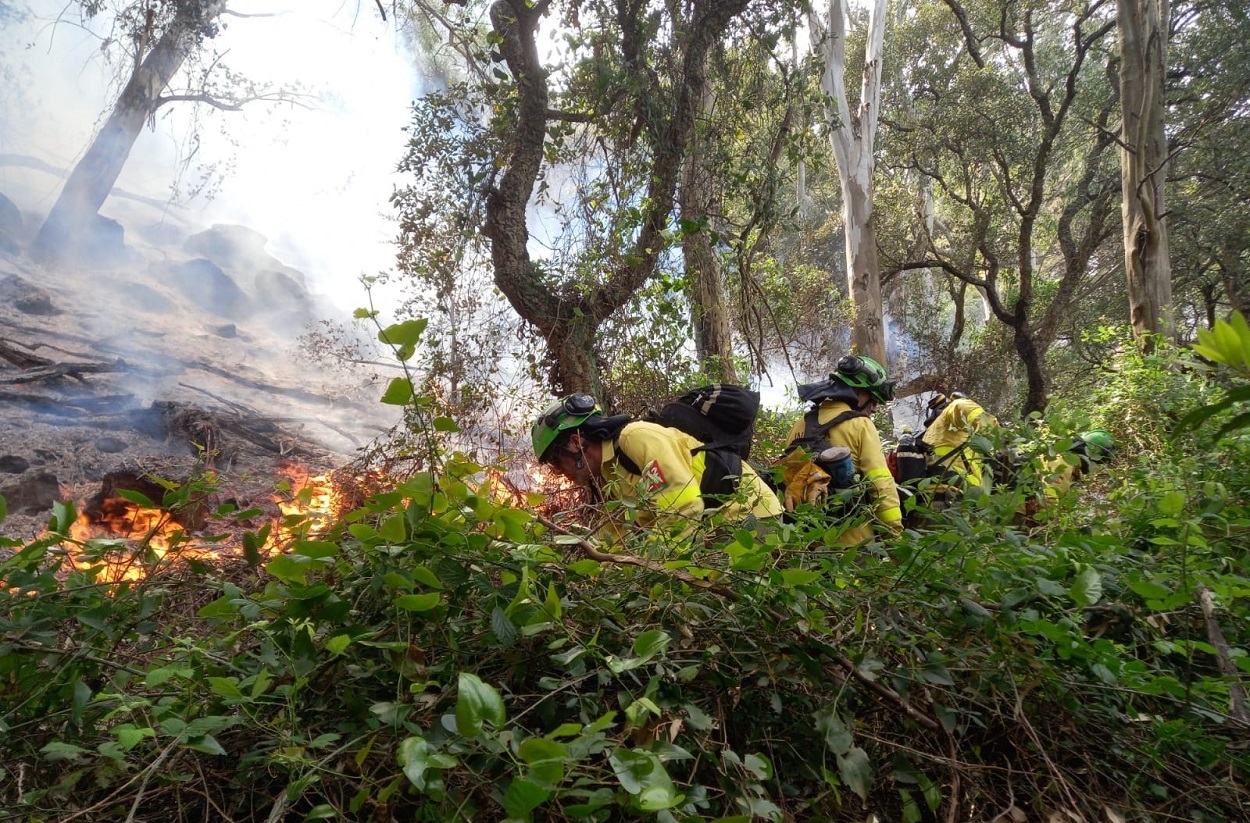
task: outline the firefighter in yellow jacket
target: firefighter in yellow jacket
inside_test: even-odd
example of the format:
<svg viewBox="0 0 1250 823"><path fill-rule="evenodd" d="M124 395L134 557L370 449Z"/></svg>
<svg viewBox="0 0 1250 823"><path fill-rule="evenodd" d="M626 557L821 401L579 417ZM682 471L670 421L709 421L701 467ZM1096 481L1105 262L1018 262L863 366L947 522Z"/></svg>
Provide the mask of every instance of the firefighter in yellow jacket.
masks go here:
<svg viewBox="0 0 1250 823"><path fill-rule="evenodd" d="M939 393L929 403L929 412L922 440L931 448L928 460L931 474L939 479L933 490L957 496L971 487L978 486L988 491L992 478L985 470L984 458L967 443L973 434L983 433L998 425L996 418L987 412L978 404L960 392L954 392L949 396Z"/></svg>
<svg viewBox="0 0 1250 823"><path fill-rule="evenodd" d="M812 409L793 425L787 440L791 448L801 446L818 457L822 448L848 448L854 471L868 492L872 514L880 525L895 533L902 529L902 515L897 487L887 465L879 433L870 416L880 403L892 401L894 387L882 366L869 357L849 355L839 360L829 380L798 386L799 399L812 404ZM872 523L865 522L850 527L840 536L842 545L853 545L873 537ZM786 492L797 500L807 500L811 497L798 489ZM795 473L792 480L799 483L800 473ZM801 482L810 483L805 477Z"/></svg>
<svg viewBox="0 0 1250 823"><path fill-rule="evenodd" d="M557 402L544 411L532 428L532 442L538 459L583 488L588 488L596 499L616 499L636 504L636 525L686 534L693 523L715 509L729 522L743 522L752 517L762 520L779 516L783 510L775 494L747 462L718 450L708 451L701 442L680 430L645 421L635 421L626 415L606 416L592 396L580 392Z"/></svg>

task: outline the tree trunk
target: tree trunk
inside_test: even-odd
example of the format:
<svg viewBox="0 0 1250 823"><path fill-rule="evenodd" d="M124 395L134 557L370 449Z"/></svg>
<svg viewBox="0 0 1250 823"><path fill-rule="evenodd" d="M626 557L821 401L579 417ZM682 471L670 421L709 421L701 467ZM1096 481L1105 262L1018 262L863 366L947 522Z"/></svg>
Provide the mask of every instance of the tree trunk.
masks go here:
<svg viewBox="0 0 1250 823"><path fill-rule="evenodd" d="M34 241L33 254L37 259L48 261L73 255L84 233L109 195L143 126L161 104L161 95L192 51L200 43L201 33L225 9L222 2L207 2L198 15L178 15L163 32L153 49L143 57L119 97L109 117L71 173Z"/></svg>
<svg viewBox="0 0 1250 823"><path fill-rule="evenodd" d="M671 222L676 191L706 84L706 55L732 19L743 11L749 0L696 0L690 9L691 23L682 43L685 52L673 84L676 89L671 110L656 113L643 128L653 142L650 184L639 196L647 204L636 239L621 257L625 261L588 292L583 285L567 289L552 283L529 254L527 212L542 166L548 119L547 72L539 60L536 35L539 18L546 12L550 0L496 0L491 7L491 22L500 39L500 52L517 87L518 98L506 148L497 160L502 172L487 198L483 234L490 240L495 283L522 319L540 332L555 363L550 376L554 388L563 394L583 390L602 397L594 337L601 323L629 300L654 272L659 256L668 246L663 234Z"/></svg>
<svg viewBox="0 0 1250 823"><path fill-rule="evenodd" d="M721 263L712 244L712 219L719 211L716 193L706 161L704 146L707 137L696 135L687 158L679 198L681 216L690 221L707 220L707 229L691 234L684 234L682 242L686 273L689 283L694 344L700 369L710 381L738 382L733 359L723 273ZM705 125L713 107L713 96L706 86L703 91L701 107Z"/></svg>
<svg viewBox="0 0 1250 823"><path fill-rule="evenodd" d="M873 215L874 142L880 107L880 82L887 0L875 0L871 14L859 106L852 112L845 92L845 69L846 9L844 0L830 0L827 31L823 42L824 72L820 84L826 96L826 112L831 125L831 141L840 176L842 190L848 288L855 312L852 328L852 346L855 351L886 363L882 300Z"/></svg>
<svg viewBox="0 0 1250 823"><path fill-rule="evenodd" d="M1020 325L1014 327L1013 342L1026 372L1027 392L1022 409L1022 419L1026 419L1030 413L1044 411L1048 403L1047 386L1048 382L1044 362L1044 355L1038 348L1032 334L1028 331L1026 323L1022 321Z"/></svg>
<svg viewBox="0 0 1250 823"><path fill-rule="evenodd" d="M1121 142L1123 238L1131 322L1135 338L1143 349L1152 349L1152 335L1174 336L1171 275L1164 196L1168 151L1164 123L1164 80L1169 14L1169 0L1117 0L1117 21L1121 50L1120 81L1122 113Z"/></svg>

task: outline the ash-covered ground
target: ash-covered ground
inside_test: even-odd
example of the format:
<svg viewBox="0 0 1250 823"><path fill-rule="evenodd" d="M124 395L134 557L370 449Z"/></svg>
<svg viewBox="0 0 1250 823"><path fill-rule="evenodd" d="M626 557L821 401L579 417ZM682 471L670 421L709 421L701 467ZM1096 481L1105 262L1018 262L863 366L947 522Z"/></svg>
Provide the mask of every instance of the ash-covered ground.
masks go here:
<svg viewBox="0 0 1250 823"><path fill-rule="evenodd" d="M177 483L211 470L222 486L221 496L245 505L263 498L294 469L318 474L348 462L396 420L396 410L377 403L390 374L376 366L336 367L311 362L300 336L337 311L307 289L302 274L268 254L263 236L241 226L217 226L194 232L160 219L128 227L103 218L90 238L91 251L85 262L48 267L26 254L40 219L0 196L0 494L7 500L8 516L0 525L0 536L27 540L43 531L55 502L67 499L80 506L97 494L104 479L119 474L168 474Z"/></svg>

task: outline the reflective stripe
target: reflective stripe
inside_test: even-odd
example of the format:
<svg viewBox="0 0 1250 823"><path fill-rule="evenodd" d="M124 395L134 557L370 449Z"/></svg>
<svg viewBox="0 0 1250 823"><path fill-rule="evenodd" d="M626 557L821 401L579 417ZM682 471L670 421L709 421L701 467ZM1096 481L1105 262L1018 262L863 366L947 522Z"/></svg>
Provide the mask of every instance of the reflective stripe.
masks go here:
<svg viewBox="0 0 1250 823"><path fill-rule="evenodd" d="M877 515L880 521L884 523L890 523L897 522L902 520L902 513L900 508L896 507L893 507L880 511Z"/></svg>
<svg viewBox="0 0 1250 823"><path fill-rule="evenodd" d="M883 478L893 478L888 468L880 468L868 471L864 476L865 480L872 481Z"/></svg>

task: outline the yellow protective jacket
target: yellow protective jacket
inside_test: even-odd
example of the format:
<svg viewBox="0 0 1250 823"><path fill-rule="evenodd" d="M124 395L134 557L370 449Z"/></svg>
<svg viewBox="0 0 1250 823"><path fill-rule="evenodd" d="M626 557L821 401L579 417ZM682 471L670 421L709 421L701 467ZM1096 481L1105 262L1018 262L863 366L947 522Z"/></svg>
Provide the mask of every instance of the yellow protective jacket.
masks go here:
<svg viewBox="0 0 1250 823"><path fill-rule="evenodd" d="M969 398L957 398L949 403L925 431L922 440L933 448L929 462L930 466L937 464L954 472L962 478L966 488L972 486L988 486L982 457L974 450L966 445L972 434L981 432L997 425L997 419ZM960 450L960 454L950 455L956 449Z"/></svg>
<svg viewBox="0 0 1250 823"><path fill-rule="evenodd" d="M670 525L676 532L685 526L682 521L698 520L706 510L699 487L706 461L706 451L691 452L704 444L679 430L645 421L635 421L625 425L615 440L603 440L601 470L605 497L627 501L637 505L637 523L642 526ZM782 512L780 501L759 475L744 460L738 495L714 510L723 514L727 522L741 521L752 514L759 518L778 517ZM621 450L643 472L639 476L626 468L619 456Z"/></svg>
<svg viewBox="0 0 1250 823"><path fill-rule="evenodd" d="M861 479L869 484L875 519L893 532L901 530L902 515L897 487L887 465L879 434L870 417L853 417L829 430L827 434L831 446L844 446L850 449L853 464ZM828 423L840 414L851 410L851 406L844 401L828 399L820 403L817 419L819 424ZM871 524L863 524L843 532L841 542L845 545L852 545L872 537ZM805 421L801 417L793 425L786 442L791 443L804 435Z"/></svg>

